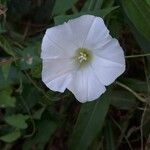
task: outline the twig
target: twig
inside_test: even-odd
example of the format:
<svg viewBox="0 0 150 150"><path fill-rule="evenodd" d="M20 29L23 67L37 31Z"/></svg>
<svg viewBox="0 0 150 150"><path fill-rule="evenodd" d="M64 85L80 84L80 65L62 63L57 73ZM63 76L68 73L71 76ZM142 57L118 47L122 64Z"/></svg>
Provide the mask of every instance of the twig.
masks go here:
<svg viewBox="0 0 150 150"><path fill-rule="evenodd" d="M40 88L34 81L33 79L32 81L32 79L26 71L24 71L24 73L29 80L39 92L41 92L44 96L45 97L48 99L50 98L44 93L46 92L42 91L44 90Z"/></svg>
<svg viewBox="0 0 150 150"><path fill-rule="evenodd" d="M113 122L119 129L122 133L122 128L121 127L114 118L110 115L109 116ZM130 149L130 150L134 150L133 149L126 135L124 134L126 133L123 133L124 137L127 142Z"/></svg>
<svg viewBox="0 0 150 150"><path fill-rule="evenodd" d="M150 56L149 52L148 54L144 54L132 55L126 56L124 57L128 59L129 58L134 58L143 57Z"/></svg>
<svg viewBox="0 0 150 150"><path fill-rule="evenodd" d="M129 87L125 85L124 84L117 81L115 83L121 87L127 90L131 93L139 100L142 102L146 102L146 100L140 96L138 95L140 94L138 94L133 90Z"/></svg>

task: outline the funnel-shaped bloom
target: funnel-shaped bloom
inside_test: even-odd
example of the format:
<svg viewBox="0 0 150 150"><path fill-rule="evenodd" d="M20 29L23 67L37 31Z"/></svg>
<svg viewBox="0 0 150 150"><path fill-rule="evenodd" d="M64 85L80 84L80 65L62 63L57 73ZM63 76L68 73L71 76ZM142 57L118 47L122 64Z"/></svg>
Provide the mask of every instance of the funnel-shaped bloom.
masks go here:
<svg viewBox="0 0 150 150"><path fill-rule="evenodd" d="M103 20L99 17L97 17L90 15L84 15L78 18L70 20L68 22L58 26L47 29L47 30L42 42L42 48L41 57L43 61L42 79L48 88L54 91L64 92L66 88L72 92L75 96L78 101L82 102L91 101L97 99L107 89L104 87L110 85L119 76L124 72L125 68L125 60L123 51L119 44L117 40L111 37L108 30L105 25Z"/></svg>

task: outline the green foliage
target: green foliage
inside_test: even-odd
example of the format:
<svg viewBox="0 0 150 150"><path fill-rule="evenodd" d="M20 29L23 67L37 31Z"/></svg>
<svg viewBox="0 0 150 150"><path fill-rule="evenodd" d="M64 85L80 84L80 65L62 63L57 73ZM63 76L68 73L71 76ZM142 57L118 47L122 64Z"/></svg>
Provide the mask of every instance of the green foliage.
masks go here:
<svg viewBox="0 0 150 150"><path fill-rule="evenodd" d="M121 87L114 82L112 87L97 100L83 104L79 104L75 99L73 95L68 91L62 94L50 91L43 83L41 79L41 75L42 65L40 56L41 50L41 41L46 29L64 23L70 19L78 17L85 14L92 14L103 18L112 36L118 39L125 52L125 55L133 55L146 53L150 52L150 0L42 0L0 0L0 150L34 150L44 150L48 149L65 150L98 150L100 149L109 150L140 149L145 148L149 149L150 131L150 106L149 102L150 88L150 57L126 58L126 62L127 66L126 71L118 80L126 86ZM138 101L140 96L145 102Z"/></svg>
<svg viewBox="0 0 150 150"><path fill-rule="evenodd" d="M72 19L78 17L82 15L89 14L99 16L103 18L104 18L112 11L118 8L119 7L113 7L105 9L104 9L92 11L88 11L79 13L72 15L60 15L55 17L54 20L56 25L62 24L64 22L69 21L67 20Z"/></svg>
<svg viewBox="0 0 150 150"><path fill-rule="evenodd" d="M6 38L6 37L0 35L0 47L3 48L4 51L8 54L14 57L15 57L15 55L12 49L11 45L7 39Z"/></svg>
<svg viewBox="0 0 150 150"><path fill-rule="evenodd" d="M53 10L53 14L58 14L63 13L74 6L74 4L79 0L56 0L55 3ZM63 4L63 8L62 6Z"/></svg>
<svg viewBox="0 0 150 150"><path fill-rule="evenodd" d="M5 142L9 142L7 143L12 142L18 139L21 135L19 130L15 130L17 131L13 131L5 135L0 137L1 140Z"/></svg>
<svg viewBox="0 0 150 150"><path fill-rule="evenodd" d="M15 107L15 103L16 101L15 97L12 97L11 95L12 91L9 89L5 90L0 91L0 107L5 107L3 108L8 107Z"/></svg>
<svg viewBox="0 0 150 150"><path fill-rule="evenodd" d="M14 126L14 127L22 129L26 129L27 127L27 125L26 120L30 117L27 115L18 114L14 115L8 116L5 117L5 121L10 125Z"/></svg>
<svg viewBox="0 0 150 150"><path fill-rule="evenodd" d="M2 67L2 73L3 75L5 80L7 80L8 77L11 64L7 63L9 64L4 64Z"/></svg>
<svg viewBox="0 0 150 150"><path fill-rule="evenodd" d="M112 95L111 96L111 104L117 108L126 110L131 109L137 106L135 105L137 104L134 96L128 92L127 91L123 91L119 90L117 91L113 91Z"/></svg>
<svg viewBox="0 0 150 150"><path fill-rule="evenodd" d="M23 150L30 150L34 147L36 147L37 150L43 150L45 146L49 139L55 131L57 126L57 123L54 122L49 120L41 120L36 123L38 132L31 138L26 141L23 146Z"/></svg>
<svg viewBox="0 0 150 150"><path fill-rule="evenodd" d="M150 21L149 23L150 17L150 10L149 6L146 1L147 0L124 0L126 1L122 1L122 4L124 8L127 15L132 22L135 27L140 33L141 34L147 39L150 40Z"/></svg>
<svg viewBox="0 0 150 150"><path fill-rule="evenodd" d="M107 93L101 97L102 98L96 101L87 103L82 106L79 114L78 119L74 128L72 137L71 138L70 146L70 150L77 150L79 149L86 150L88 147L97 136L102 129L104 120L109 107L110 101L110 94Z"/></svg>
<svg viewBox="0 0 150 150"><path fill-rule="evenodd" d="M116 150L116 148L114 138L114 133L112 132L114 132L112 127L112 123L110 121L106 121L106 125L104 130L104 134L106 141L106 150Z"/></svg>

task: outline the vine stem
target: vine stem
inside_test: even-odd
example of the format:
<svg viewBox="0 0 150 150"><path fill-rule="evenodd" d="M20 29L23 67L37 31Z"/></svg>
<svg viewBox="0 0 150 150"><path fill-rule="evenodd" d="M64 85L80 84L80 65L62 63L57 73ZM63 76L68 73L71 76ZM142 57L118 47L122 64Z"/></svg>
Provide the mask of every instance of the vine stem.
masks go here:
<svg viewBox="0 0 150 150"><path fill-rule="evenodd" d="M132 55L126 56L124 57L128 59L129 58L134 58L143 57L150 56L150 53L146 53L148 54L144 54Z"/></svg>
<svg viewBox="0 0 150 150"><path fill-rule="evenodd" d="M140 96L138 95L140 94L138 94L133 90L129 87L125 85L124 84L117 81L115 83L121 87L127 90L131 93L139 100L142 102L146 102L146 100Z"/></svg>
<svg viewBox="0 0 150 150"><path fill-rule="evenodd" d="M110 118L115 125L119 128L120 132L122 132L122 129L118 122L110 115L109 116ZM124 132L123 135L130 149L131 150L133 150L132 146L129 141L128 138Z"/></svg>

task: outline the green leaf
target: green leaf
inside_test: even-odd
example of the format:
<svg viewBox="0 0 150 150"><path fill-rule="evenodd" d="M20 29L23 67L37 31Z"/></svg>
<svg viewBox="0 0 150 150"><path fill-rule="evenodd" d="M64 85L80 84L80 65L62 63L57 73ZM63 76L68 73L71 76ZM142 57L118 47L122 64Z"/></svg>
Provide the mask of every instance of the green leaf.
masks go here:
<svg viewBox="0 0 150 150"><path fill-rule="evenodd" d="M106 134L104 134L106 141L106 150L116 150L115 145L114 139L114 135L111 122L108 120L106 122L106 126L104 132Z"/></svg>
<svg viewBox="0 0 150 150"><path fill-rule="evenodd" d="M133 34L139 45L142 49L143 50L147 53L150 51L150 44L149 39L146 39L135 27L132 21L130 20L129 19L126 13L126 18L125 18L129 26L130 30Z"/></svg>
<svg viewBox="0 0 150 150"><path fill-rule="evenodd" d="M0 107L15 107L16 100L15 97L12 97L11 94L12 91L8 89L9 90L6 90L0 91Z"/></svg>
<svg viewBox="0 0 150 150"><path fill-rule="evenodd" d="M127 110L135 107L136 105L136 101L134 96L130 93L126 91L120 91L122 90L118 91L120 90L116 91L113 91L111 95L111 104L116 107L120 109L122 109Z"/></svg>
<svg viewBox="0 0 150 150"><path fill-rule="evenodd" d="M37 121L36 124L37 126L36 127L37 131L34 136L26 140L23 145L23 150L31 150L36 147L36 150L44 150L44 148L46 144L49 140L52 135L55 131L57 127L57 123L50 120L39 120L41 121Z"/></svg>
<svg viewBox="0 0 150 150"><path fill-rule="evenodd" d="M96 11L96 9L100 9L102 6L105 0L97 0L95 6L94 10L95 9Z"/></svg>
<svg viewBox="0 0 150 150"><path fill-rule="evenodd" d="M147 3L150 7L150 0L146 0Z"/></svg>
<svg viewBox="0 0 150 150"><path fill-rule="evenodd" d="M122 82L128 86L132 89L138 92L147 92L147 83L144 81L139 80L131 78L127 78L122 81Z"/></svg>
<svg viewBox="0 0 150 150"><path fill-rule="evenodd" d="M13 115L5 117L5 121L9 124L17 128L24 129L26 129L28 125L27 126L26 120L30 117L28 115L16 114L17 115Z"/></svg>
<svg viewBox="0 0 150 150"><path fill-rule="evenodd" d="M73 7L73 5L79 0L56 0L53 11L53 14L57 14L62 13Z"/></svg>
<svg viewBox="0 0 150 150"><path fill-rule="evenodd" d="M110 101L110 94L109 89L106 93L97 100L95 101L86 103L81 106L81 109L73 132L69 146L69 149L72 150L86 150L92 142L97 136L101 130L102 129L105 118L106 115L109 107Z"/></svg>
<svg viewBox="0 0 150 150"><path fill-rule="evenodd" d="M15 55L10 44L6 38L4 36L0 35L0 47L3 48L4 51L8 54L14 57L15 57Z"/></svg>
<svg viewBox="0 0 150 150"><path fill-rule="evenodd" d="M116 0L105 0L103 3L102 8L106 8L111 7L114 5L115 1Z"/></svg>
<svg viewBox="0 0 150 150"><path fill-rule="evenodd" d="M41 77L42 67L41 63L37 65L35 65L32 69L31 67L31 71L32 77L39 78Z"/></svg>
<svg viewBox="0 0 150 150"><path fill-rule="evenodd" d="M41 117L46 108L47 107L42 107L42 108L36 111L33 116L34 119L41 119Z"/></svg>
<svg viewBox="0 0 150 150"><path fill-rule="evenodd" d="M9 142L9 143L14 141L18 139L21 135L20 130L15 130L17 131L14 131L5 135L0 137L0 141L1 140L5 142Z"/></svg>
<svg viewBox="0 0 150 150"><path fill-rule="evenodd" d="M150 41L150 20L149 22L150 18L150 8L148 4L145 0L120 0L120 1L122 4L124 10L129 19L133 24L134 26L140 34L148 40Z"/></svg>
<svg viewBox="0 0 150 150"><path fill-rule="evenodd" d="M94 8L91 7L91 10L97 10L98 9L99 10L102 6L105 0L94 0L93 3L94 1L93 6ZM85 4L84 5L81 10L81 11L85 11L89 10L89 8L91 4L91 0L86 0Z"/></svg>
<svg viewBox="0 0 150 150"><path fill-rule="evenodd" d="M7 80L8 77L11 64L9 63L7 64L3 64L2 67L2 72L5 80Z"/></svg>
<svg viewBox="0 0 150 150"><path fill-rule="evenodd" d="M22 57L21 61L18 62L18 64L20 68L20 69L25 70L30 68L34 68L33 67L38 65L39 67L41 62L40 56L41 46L40 48L40 43L38 40L30 43L26 43L29 45L22 51L19 51L21 57Z"/></svg>
<svg viewBox="0 0 150 150"><path fill-rule="evenodd" d="M119 7L110 7L112 8L98 10L92 11L82 12L72 15L61 15L57 16L54 18L55 24L56 25L61 24L68 21L68 20L73 19L80 16L84 15L89 14L97 16L104 18L107 16L105 15L107 15L112 11L118 8Z"/></svg>
<svg viewBox="0 0 150 150"><path fill-rule="evenodd" d="M41 101L42 97L41 93L38 91L37 90L35 87L30 84L24 84L23 92L22 93L22 97L24 98L25 102L25 104L29 107L27 108L32 109L37 103ZM27 112L26 108L23 108L24 112L26 112L27 114Z"/></svg>

